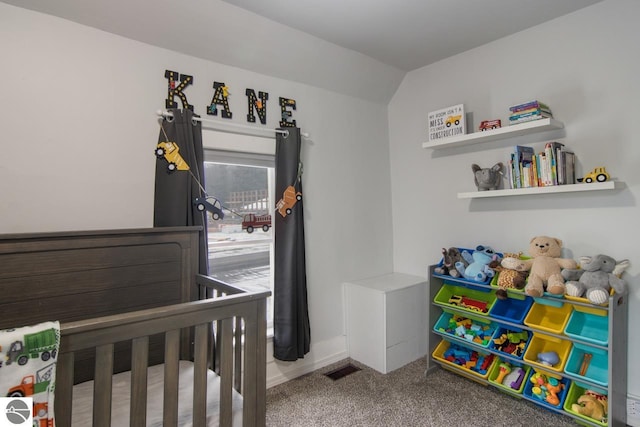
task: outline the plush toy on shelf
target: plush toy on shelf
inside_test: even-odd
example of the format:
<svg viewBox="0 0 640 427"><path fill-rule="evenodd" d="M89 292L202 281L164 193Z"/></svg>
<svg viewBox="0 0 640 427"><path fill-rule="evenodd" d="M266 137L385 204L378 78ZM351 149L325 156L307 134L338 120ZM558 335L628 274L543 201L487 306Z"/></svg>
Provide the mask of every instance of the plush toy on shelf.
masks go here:
<svg viewBox="0 0 640 427"><path fill-rule="evenodd" d="M578 401L570 406L572 410L577 413L601 422L607 422L608 406L608 396L588 390L587 390L576 400Z"/></svg>
<svg viewBox="0 0 640 427"><path fill-rule="evenodd" d="M536 236L530 240L529 253L532 259L509 261L516 270L529 272L528 281L524 289L526 294L535 297L539 297L543 295L545 291L555 295L565 295L565 281L561 273L561 269L574 269L578 266L574 259L561 258L562 245L562 241L556 238L545 236Z"/></svg>
<svg viewBox="0 0 640 427"><path fill-rule="evenodd" d="M483 282L495 275L495 273L489 266L490 262L498 258L497 254L491 247L478 245L472 254L465 250L461 254L464 259L468 264L465 268L464 262L456 262L455 266L461 276L466 279L479 282Z"/></svg>
<svg viewBox="0 0 640 427"><path fill-rule="evenodd" d="M472 170L474 173L474 180L478 190L479 191L496 190L500 187L503 165L500 161L491 168L482 168L476 164L472 164Z"/></svg>
<svg viewBox="0 0 640 427"><path fill-rule="evenodd" d="M624 271L629 265L629 260L616 261L615 259L607 255L600 254L592 257L588 256L581 257L579 261L581 269L563 269L561 273L566 282L566 294L575 297L585 297L593 304L597 305L607 303L612 288L618 293L626 293L626 284L620 277Z"/></svg>
<svg viewBox="0 0 640 427"><path fill-rule="evenodd" d="M460 277L460 273L458 271L455 266L457 262L463 263L464 267L468 265L467 261L463 258L459 249L455 247L450 247L448 250L444 248L442 250L443 259L442 260L442 266L435 267L434 271L436 274L445 275L449 275L452 277L456 278Z"/></svg>
<svg viewBox="0 0 640 427"><path fill-rule="evenodd" d="M499 288L496 292L496 297L503 300L508 298L507 290L510 289L522 290L525 286L528 272L516 269L521 265L520 263L522 252L517 253L504 253L504 258L501 260L494 260L488 265L499 274L495 283Z"/></svg>

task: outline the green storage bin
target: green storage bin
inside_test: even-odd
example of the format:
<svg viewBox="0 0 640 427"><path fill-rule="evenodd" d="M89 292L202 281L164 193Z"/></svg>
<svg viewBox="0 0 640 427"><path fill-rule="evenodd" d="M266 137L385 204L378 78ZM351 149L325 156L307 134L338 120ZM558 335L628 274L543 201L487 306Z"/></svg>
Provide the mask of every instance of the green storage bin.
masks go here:
<svg viewBox="0 0 640 427"><path fill-rule="evenodd" d="M465 287L456 286L448 284L444 284L433 299L435 303L444 307L452 307L461 309L479 315L487 316L493 305L497 299L494 292L485 292Z"/></svg>

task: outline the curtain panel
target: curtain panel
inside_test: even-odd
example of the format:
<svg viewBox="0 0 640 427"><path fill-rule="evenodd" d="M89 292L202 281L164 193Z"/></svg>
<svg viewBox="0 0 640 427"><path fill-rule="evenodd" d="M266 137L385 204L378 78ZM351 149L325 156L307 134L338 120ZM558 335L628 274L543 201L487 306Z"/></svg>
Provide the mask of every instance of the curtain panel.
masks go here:
<svg viewBox="0 0 640 427"><path fill-rule="evenodd" d="M195 198L203 196L204 180L204 157L202 139L202 129L200 121L192 120L196 116L189 110L169 109L174 118L162 118L157 148L166 147L163 143L170 142L174 143L178 150L169 152L161 157L157 157L155 175L154 222L154 227L185 226L202 226L204 231L200 233L199 262L199 273L208 275L208 254L206 213L198 211L194 205ZM181 158L188 168L183 163L173 170L171 164L179 163Z"/></svg>
<svg viewBox="0 0 640 427"><path fill-rule="evenodd" d="M296 361L310 351L310 328L307 299L303 210L304 194L301 200L297 201L288 215L283 216L276 210L274 217L275 240L274 273L274 329L273 348L274 358L285 361ZM285 128L288 132L283 135L279 131L276 135L276 195L282 195L287 187L292 186L302 195L301 168L300 157L301 141L300 128Z"/></svg>

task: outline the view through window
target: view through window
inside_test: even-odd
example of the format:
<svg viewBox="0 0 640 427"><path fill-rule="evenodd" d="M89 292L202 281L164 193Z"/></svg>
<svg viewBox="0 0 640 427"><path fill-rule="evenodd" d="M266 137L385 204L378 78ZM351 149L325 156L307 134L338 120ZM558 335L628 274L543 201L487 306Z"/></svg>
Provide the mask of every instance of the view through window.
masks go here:
<svg viewBox="0 0 640 427"><path fill-rule="evenodd" d="M224 282L249 290L273 290L273 231L269 215L273 214L273 198L275 173L273 156L253 154L221 152L205 149L205 185L208 196L217 199L224 214L222 219L214 220L211 213L207 211L209 258L209 275ZM267 326L272 328L273 318L272 298L269 298L267 304ZM246 225L243 230L243 219Z"/></svg>

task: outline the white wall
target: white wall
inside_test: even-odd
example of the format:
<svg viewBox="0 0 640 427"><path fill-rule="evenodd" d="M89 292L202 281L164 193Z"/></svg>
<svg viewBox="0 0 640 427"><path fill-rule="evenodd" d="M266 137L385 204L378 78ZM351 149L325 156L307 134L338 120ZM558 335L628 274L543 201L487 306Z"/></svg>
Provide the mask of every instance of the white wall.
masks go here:
<svg viewBox="0 0 640 427"><path fill-rule="evenodd" d="M230 106L235 124L247 124L245 88L269 92L267 128L275 128L279 119L278 96L296 99L298 105L293 117L312 138L303 144L307 270L312 339L311 353L297 363L269 363L268 381L272 384L347 356L344 336L342 282L385 273L392 269L390 187L386 106L346 96L342 94L223 65L160 49L67 21L0 3L0 38L2 46L3 101L0 106L3 154L0 169L1 218L0 233L12 233L147 227L152 227L155 156L154 149L159 132L155 111L164 107L166 95L165 69L193 75L195 83L185 91L190 102L203 117L213 95L213 81L225 82L230 88ZM258 143L274 144L267 139Z"/></svg>
<svg viewBox="0 0 640 427"><path fill-rule="evenodd" d="M543 234L562 238L567 250L565 255L575 257L605 253L617 259L630 258L631 266L626 277L630 290L629 327L629 394L640 395L640 368L633 357L640 351L640 343L635 337L640 319L640 254L637 248L640 236L638 199L640 195L640 147L638 132L640 58L638 54L640 3L635 0L606 0L595 5L512 36L409 73L389 105L389 118L395 271L425 275L425 267L440 260L440 249L445 246L472 247L477 244L488 244L500 251L527 251L530 237ZM458 192L476 191L470 164L477 163L485 168L506 160L515 143L532 143L538 149L543 147L533 138L437 151L421 148L427 139L427 112L461 103L473 114L476 129L481 120L499 118L508 122L508 106L536 98L549 104L556 118L565 124L564 131L543 135L550 140L559 139L577 154L581 175L597 166L605 166L615 179L626 183L621 191L558 194L469 200L455 198Z"/></svg>

